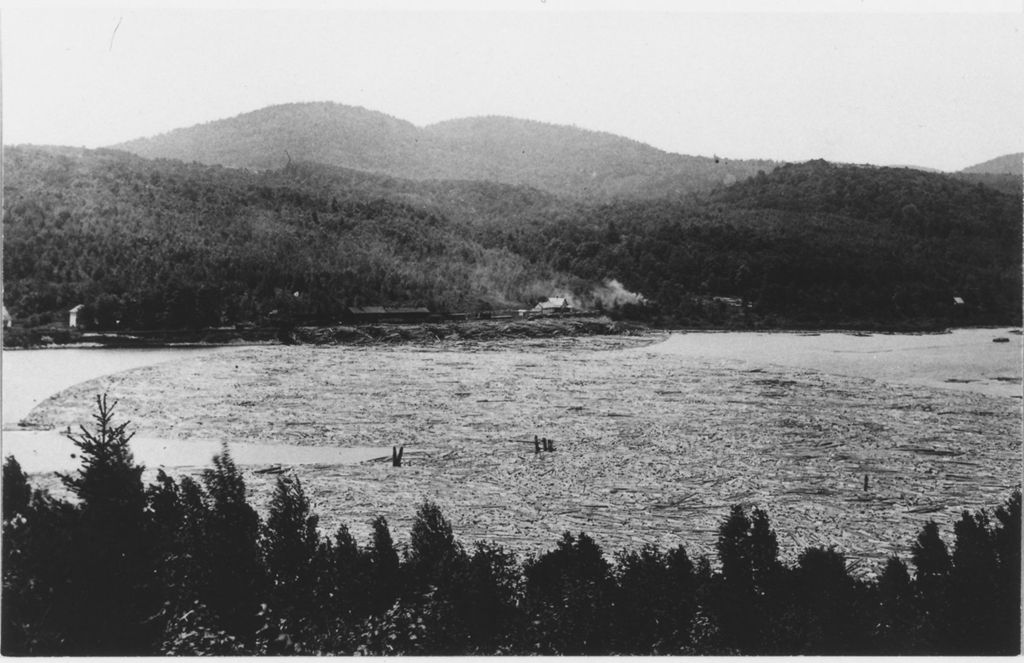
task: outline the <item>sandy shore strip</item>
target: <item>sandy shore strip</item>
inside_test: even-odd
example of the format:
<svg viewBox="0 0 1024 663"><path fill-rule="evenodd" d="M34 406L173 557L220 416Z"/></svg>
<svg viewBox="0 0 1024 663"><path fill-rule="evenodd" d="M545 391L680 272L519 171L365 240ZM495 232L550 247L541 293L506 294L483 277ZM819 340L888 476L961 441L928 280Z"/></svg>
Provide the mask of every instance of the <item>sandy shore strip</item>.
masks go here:
<svg viewBox="0 0 1024 663"><path fill-rule="evenodd" d="M256 444L235 441L230 444L230 453L236 464L244 468L255 469L277 466L292 467L307 465L331 466L364 462L391 455L391 447L316 447L293 445ZM77 447L64 435L55 431L9 431L4 433L3 455L13 455L27 474L67 473L80 468L81 462ZM174 471L212 467L211 459L222 450L221 442L209 440L181 440L132 437L130 447L136 462L144 465L149 469L165 469Z"/></svg>

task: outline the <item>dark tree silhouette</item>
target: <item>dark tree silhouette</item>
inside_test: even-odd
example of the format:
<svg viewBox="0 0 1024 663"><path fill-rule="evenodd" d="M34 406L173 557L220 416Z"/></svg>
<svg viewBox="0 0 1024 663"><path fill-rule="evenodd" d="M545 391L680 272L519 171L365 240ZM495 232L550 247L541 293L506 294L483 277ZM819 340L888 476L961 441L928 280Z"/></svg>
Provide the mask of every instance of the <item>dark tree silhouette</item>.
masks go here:
<svg viewBox="0 0 1024 663"><path fill-rule="evenodd" d="M612 644L611 613L610 608L613 585L610 566L604 558L598 545L587 534L581 533L576 537L566 531L555 548L535 560L528 560L525 566L526 602L531 621L532 633L545 633L540 653L551 654L582 655L609 654Z"/></svg>
<svg viewBox="0 0 1024 663"><path fill-rule="evenodd" d="M79 450L82 466L75 474L58 474L64 484L79 500L79 514L73 536L76 562L71 571L73 588L70 597L74 610L79 616L68 635L83 654L127 655L145 653L157 627L152 619L159 610L159 599L151 579L155 564L154 551L147 535L145 490L141 478L144 467L135 463L129 446L133 433L127 433L128 422L114 424L115 403L109 403L106 395L97 396L93 429L81 427L79 432L67 435Z"/></svg>
<svg viewBox="0 0 1024 663"><path fill-rule="evenodd" d="M294 638L301 630L311 627L310 621L323 614L323 607L317 599L317 585L322 571L320 538L317 530L318 516L311 513L309 501L297 476L278 476L270 503L269 511L261 538L262 562L267 573L269 584L268 592L269 604L281 621L280 628Z"/></svg>
<svg viewBox="0 0 1024 663"><path fill-rule="evenodd" d="M260 561L258 541L260 519L247 500L245 483L225 443L220 454L214 456L212 469L204 470L202 477L207 496L203 527L206 542L199 552L208 571L209 581L202 594L202 601L217 618L222 628L230 634L253 634L258 620L259 600L266 584L265 568Z"/></svg>
<svg viewBox="0 0 1024 663"><path fill-rule="evenodd" d="M297 479L279 478L264 522L247 502L245 482L225 447L199 483L187 477L176 480L163 473L145 490L127 444L130 434L112 421L112 407L101 397L95 427L76 436L83 454L83 470L64 479L77 492L75 504L32 490L16 461L8 457L4 467L3 578L0 643L4 655L361 653L397 655L478 654L1017 654L1020 650L1020 491L993 512L965 512L955 524L951 555L934 521L923 526L911 548L915 574L898 557L889 557L878 581L853 577L842 553L832 548L808 548L791 568L778 561L779 544L765 511L733 508L719 527L719 572L705 556L694 567L682 545L664 552L652 546L618 552L612 566L589 536L565 533L554 548L519 565L514 556L496 545L479 543L467 555L440 509L428 500L420 505L401 558L383 516L372 521L372 539L363 548L343 526L331 541L321 540L309 502Z"/></svg>
<svg viewBox="0 0 1024 663"><path fill-rule="evenodd" d="M3 498L2 507L3 511L2 516L5 523L20 515L24 516L28 511L31 500L32 490L28 482L28 478L17 461L13 456L6 456L3 466L2 483Z"/></svg>

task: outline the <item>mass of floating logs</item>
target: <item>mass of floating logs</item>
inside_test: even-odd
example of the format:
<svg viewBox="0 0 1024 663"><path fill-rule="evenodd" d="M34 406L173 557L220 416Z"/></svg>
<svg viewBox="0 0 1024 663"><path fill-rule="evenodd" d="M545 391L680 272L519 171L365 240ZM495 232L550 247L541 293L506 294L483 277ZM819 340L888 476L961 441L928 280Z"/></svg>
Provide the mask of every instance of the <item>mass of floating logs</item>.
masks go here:
<svg viewBox="0 0 1024 663"><path fill-rule="evenodd" d="M932 518L948 529L964 509L994 508L1018 482L1021 463L1020 400L909 384L893 384L802 369L756 368L646 352L605 352L609 338L576 339L571 351L551 351L551 343L518 342L515 352L450 351L325 352L311 348L285 353L270 347L249 347L195 361L161 364L74 387L35 409L32 419L61 430L68 422L89 421L91 396L104 389L133 396L124 406L146 434L184 439L216 438L295 444L375 447L399 439L410 446L410 466L389 470L387 450L366 463L302 467L303 487L316 500L324 529L346 524L360 541L371 535L370 519L385 514L397 537L408 531L420 499L436 499L464 542L489 539L525 555L551 547L565 529L588 532L608 552L640 541L665 547L684 543L691 556L714 552L719 524L736 502L765 507L780 538L780 553L793 562L806 545L836 545L848 557L881 567L893 551L906 558L921 524ZM265 513L278 476L248 474L256 506ZM542 429L563 435L561 452L540 459ZM53 476L39 477L40 487L60 491L64 486ZM633 417L606 417L608 410L631 413ZM176 389L175 384L201 384L202 389ZM625 345L636 339L624 336L610 339ZM306 397L311 384L316 386L317 398Z"/></svg>
<svg viewBox="0 0 1024 663"><path fill-rule="evenodd" d="M438 323L406 324L379 324L354 326L302 327L294 329L295 338L299 343L320 344L368 345L414 343L433 343L449 341L479 341L545 338L556 336L621 335L641 335L649 332L644 326L611 320L604 317L590 318L565 318L538 320L489 321L485 320Z"/></svg>

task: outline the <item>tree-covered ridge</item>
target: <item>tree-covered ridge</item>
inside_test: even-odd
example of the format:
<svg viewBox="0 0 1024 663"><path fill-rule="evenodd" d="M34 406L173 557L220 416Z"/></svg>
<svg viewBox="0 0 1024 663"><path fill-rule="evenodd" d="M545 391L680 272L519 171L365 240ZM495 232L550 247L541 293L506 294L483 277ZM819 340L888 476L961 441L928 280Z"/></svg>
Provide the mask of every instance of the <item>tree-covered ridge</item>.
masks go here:
<svg viewBox="0 0 1024 663"><path fill-rule="evenodd" d="M718 192L715 200L750 209L761 208L835 214L871 221L887 220L921 226L922 231L946 235L955 228L961 231L987 234L1005 228L1008 232L1014 229L1012 212L1019 212L1019 202L1009 197L996 195L984 186L971 186L957 178L913 169L843 165L818 160L797 164L779 166L769 175L763 173Z"/></svg>
<svg viewBox="0 0 1024 663"><path fill-rule="evenodd" d="M1024 175L1024 153L1019 152L1017 153L1003 155L975 165L962 169L960 173L983 174L1010 174L1019 176Z"/></svg>
<svg viewBox="0 0 1024 663"><path fill-rule="evenodd" d="M240 168L279 169L292 160L304 160L402 176L425 175L425 164L420 163L418 141L422 138L419 129L410 123L376 111L334 103L293 103L269 107L232 117L172 131L157 136L137 139L113 146L147 158L167 158Z"/></svg>
<svg viewBox="0 0 1024 663"><path fill-rule="evenodd" d="M762 326L914 327L959 324L1020 324L1021 220L1018 200L985 187L968 184L948 176L901 169L843 166L814 162L782 167L721 190L705 201L625 201L597 206L572 217L535 217L527 228L489 228L485 241L588 279L613 278L659 304L661 316L691 324ZM740 305L725 304L720 298L740 299ZM966 301L954 306L954 296Z"/></svg>
<svg viewBox="0 0 1024 663"><path fill-rule="evenodd" d="M147 160L119 152L64 149L10 148L5 153L5 302L18 318L42 321L78 304L87 304L100 326L139 328L198 326L263 319L272 310L333 317L350 305L417 305L439 310L468 310L487 302L500 306L547 295L557 276L543 266L531 265L505 250L484 248L446 217L405 203L398 196L380 197L369 187L342 181L307 184L298 168L259 173L164 160Z"/></svg>
<svg viewBox="0 0 1024 663"><path fill-rule="evenodd" d="M593 198L678 196L737 181L773 164L768 161L727 160L672 154L620 136L566 126L502 117L469 118L444 122L422 128L375 111L328 102L277 105L237 116L112 146L149 158L170 158L243 168L277 169L293 161L306 161L411 179L478 180L533 187L558 195Z"/></svg>
<svg viewBox="0 0 1024 663"><path fill-rule="evenodd" d="M703 196L598 203L564 199L534 188L474 180L411 180L296 160L280 170L256 172L140 158L116 151L10 147L6 152L5 227L5 304L18 322L33 324L62 320L71 306L86 304L84 318L107 328L192 327L265 320L271 311L335 320L345 306L357 305L417 305L440 311L529 305L550 295L574 294L583 299L603 282L614 279L647 298L648 306L624 311L670 324L741 327L808 327L916 328L966 324L1020 324L1021 230L1019 199L948 175L905 169L841 166L820 162L784 166Z"/></svg>
<svg viewBox="0 0 1024 663"><path fill-rule="evenodd" d="M770 168L776 164L765 160L733 160L668 153L640 142L607 133L514 118L491 116L451 120L426 127L425 131L444 140L464 160L464 166L445 176L452 179L474 178L526 185L553 192L591 200L610 198L659 198L707 191L753 175L759 169Z"/></svg>
<svg viewBox="0 0 1024 663"><path fill-rule="evenodd" d="M1019 489L992 512L961 513L949 548L935 522L926 523L910 547L915 574L902 559L892 556L875 580L854 575L841 551L819 547L804 549L793 566L780 562L778 538L764 509L734 506L718 528L717 561L690 558L684 546L619 551L609 558L586 533L566 533L548 552L522 560L497 545L480 541L467 549L435 503L420 503L406 545L397 547L384 517L375 518L371 540L360 545L345 526L324 533L298 477L281 475L264 519L248 503L244 478L225 447L199 479L174 479L161 472L155 484L145 486L127 444L130 433L113 419L113 405L99 397L95 426L72 436L81 453L83 468L63 480L78 499L69 503L32 488L16 460L8 457L3 466L3 585L0 636L4 655L70 655L351 654L396 655L819 654L1014 655L1020 652L1021 499Z"/></svg>

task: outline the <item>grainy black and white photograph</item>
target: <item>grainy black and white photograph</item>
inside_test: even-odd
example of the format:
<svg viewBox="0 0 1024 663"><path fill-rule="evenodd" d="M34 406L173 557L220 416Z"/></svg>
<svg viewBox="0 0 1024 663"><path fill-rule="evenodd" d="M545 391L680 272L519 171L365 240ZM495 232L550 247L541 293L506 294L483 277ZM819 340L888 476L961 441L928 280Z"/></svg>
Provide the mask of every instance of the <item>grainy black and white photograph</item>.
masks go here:
<svg viewBox="0 0 1024 663"><path fill-rule="evenodd" d="M4 656L516 655L771 656L1017 655L1021 654L1022 200L1024 129L1024 11L1019 1L819 0L815 2L562 0L145 3L4 3L0 9L2 80L2 568L0 650Z"/></svg>

